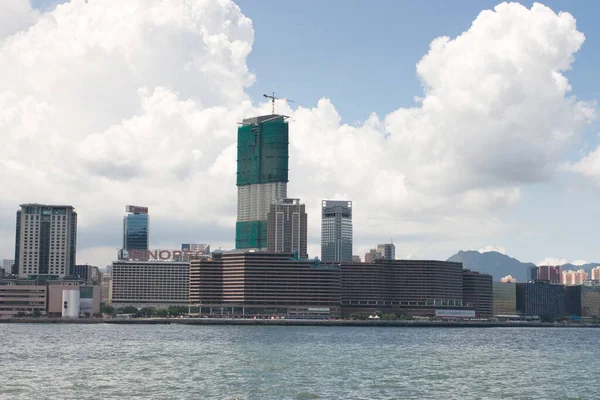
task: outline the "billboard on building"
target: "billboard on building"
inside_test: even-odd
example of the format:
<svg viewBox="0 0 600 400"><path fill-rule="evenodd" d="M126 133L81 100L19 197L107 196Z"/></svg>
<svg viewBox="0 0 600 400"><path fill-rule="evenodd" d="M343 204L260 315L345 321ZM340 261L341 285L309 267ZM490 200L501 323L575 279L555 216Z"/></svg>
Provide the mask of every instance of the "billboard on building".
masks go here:
<svg viewBox="0 0 600 400"><path fill-rule="evenodd" d="M136 249L122 250L119 251L119 260L130 261L189 261L193 259L206 258L208 257L209 246L202 248L196 248L196 250L186 250L188 249L180 250L160 249L140 250Z"/></svg>
<svg viewBox="0 0 600 400"><path fill-rule="evenodd" d="M437 309L435 311L435 316L439 318L475 318L475 312L474 310L446 309L443 310Z"/></svg>
<svg viewBox="0 0 600 400"><path fill-rule="evenodd" d="M63 304L62 315L63 318L78 318L80 313L80 294L79 287L75 289L62 290L62 300Z"/></svg>
<svg viewBox="0 0 600 400"><path fill-rule="evenodd" d="M148 214L148 207L139 206L131 205L126 205L126 212L130 213L141 214Z"/></svg>
<svg viewBox="0 0 600 400"><path fill-rule="evenodd" d="M182 244L181 247L182 252L191 252L197 254L210 254L210 245L204 244Z"/></svg>

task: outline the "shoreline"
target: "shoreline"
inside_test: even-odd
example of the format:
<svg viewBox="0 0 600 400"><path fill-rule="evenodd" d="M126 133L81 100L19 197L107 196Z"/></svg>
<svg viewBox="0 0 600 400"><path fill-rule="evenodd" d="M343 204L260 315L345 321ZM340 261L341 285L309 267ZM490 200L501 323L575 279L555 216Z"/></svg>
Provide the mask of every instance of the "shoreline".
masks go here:
<svg viewBox="0 0 600 400"><path fill-rule="evenodd" d="M468 321L415 321L393 320L339 320L265 319L238 319L216 318L152 318L146 319L142 318L128 319L91 319L83 318L79 319L55 318L11 318L7 319L0 319L0 324L7 323L34 324L106 324L129 325L225 325L248 326L323 326L346 327L412 327L425 328L429 327L442 328L499 328L503 327L532 328L600 328L600 324L569 324L533 322L504 322Z"/></svg>

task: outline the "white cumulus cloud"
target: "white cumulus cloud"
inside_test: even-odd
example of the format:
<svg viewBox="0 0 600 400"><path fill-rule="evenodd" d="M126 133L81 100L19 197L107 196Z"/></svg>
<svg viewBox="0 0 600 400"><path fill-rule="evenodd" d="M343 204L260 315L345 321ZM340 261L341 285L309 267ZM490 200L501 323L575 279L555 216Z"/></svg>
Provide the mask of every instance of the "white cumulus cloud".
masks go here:
<svg viewBox="0 0 600 400"><path fill-rule="evenodd" d="M547 257L542 260L536 263L536 265L541 266L558 266L563 265L568 263L568 260L563 258L549 257Z"/></svg>
<svg viewBox="0 0 600 400"><path fill-rule="evenodd" d="M497 252L502 254L506 254L506 249L502 246L496 246L488 245L478 250L480 253L491 252Z"/></svg>
<svg viewBox="0 0 600 400"><path fill-rule="evenodd" d="M4 142L0 150L0 177L5 191L0 201L1 238L12 237L15 209L22 202L72 203L80 215L81 253L88 262L104 265L114 257L111 249L120 244L119 220L125 204L148 205L151 211L151 241L156 245L181 241L219 242L225 248L233 246L236 211L235 165L237 121L270 110L269 103L253 104L244 91L256 80L245 62L254 42L253 24L232 1L178 0L73 0L39 16L24 0L0 1L0 15L19 15L18 24L0 31L0 130ZM522 184L550 179L561 165L563 149L576 142L583 125L594 118L594 105L574 98L565 75L584 40L572 16L535 3L532 8L504 3L481 13L469 28L456 38L436 38L415 68L425 90L413 108L401 108L385 116L372 115L361 124L345 125L333 104L326 97L293 109L283 102L277 110L290 116L290 195L307 202L311 256L319 255L320 199L345 198L354 201L355 249L362 251L393 237L398 253L419 256L437 246L455 245L455 240L491 237L507 228L492 212L520 202ZM4 239L0 250L9 256L14 244Z"/></svg>

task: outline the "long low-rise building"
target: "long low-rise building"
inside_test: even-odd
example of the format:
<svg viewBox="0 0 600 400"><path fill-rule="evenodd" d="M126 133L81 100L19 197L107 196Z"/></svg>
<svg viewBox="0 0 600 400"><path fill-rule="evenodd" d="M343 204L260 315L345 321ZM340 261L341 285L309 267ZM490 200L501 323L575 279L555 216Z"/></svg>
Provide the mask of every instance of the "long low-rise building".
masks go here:
<svg viewBox="0 0 600 400"><path fill-rule="evenodd" d="M372 263L323 263L316 260L295 259L291 254L260 252L232 252L213 255L212 260L196 260L191 262L189 295L193 313L202 314L264 315L275 314L315 316L332 316L357 314L368 314L376 312L456 318L467 317L489 317L492 313L492 283L491 276L463 270L461 263L419 260L378 260ZM463 283L466 279L467 292L463 292Z"/></svg>
<svg viewBox="0 0 600 400"><path fill-rule="evenodd" d="M441 261L421 260L389 260L381 259L368 263L341 263L341 286L342 290L341 303L343 315L372 313L376 312L402 314L414 316L442 316L450 318L454 317L477 316L476 304L467 304L464 299L463 287L464 283L463 268L461 263ZM487 281L489 276L489 287L485 287L486 293L479 293L480 285L468 285L472 289L469 293L470 299L489 298L489 306L491 314L491 276L482 274L480 276ZM486 310L483 316L488 317L487 303L481 308Z"/></svg>
<svg viewBox="0 0 600 400"><path fill-rule="evenodd" d="M112 293L111 304L116 307L123 307L128 306L165 308L169 306L184 305L189 305L189 280L190 262L160 261L127 261L123 260L112 262Z"/></svg>
<svg viewBox="0 0 600 400"><path fill-rule="evenodd" d="M535 316L540 318L545 317L554 318L563 317L565 314L565 293L563 285L538 282L530 282L526 283L516 283L516 304L518 313L524 316L531 317Z"/></svg>
<svg viewBox="0 0 600 400"><path fill-rule="evenodd" d="M66 290L79 290L79 314L84 317L91 317L100 312L100 305L101 287L98 285L83 285L79 282L68 281L48 283L47 315L50 317L61 317L63 310L63 292Z"/></svg>
<svg viewBox="0 0 600 400"><path fill-rule="evenodd" d="M195 260L191 261L190 282L190 303L194 314L226 314L244 316L284 315L289 316L336 316L340 314L340 286L339 267L334 265L325 265L313 260L298 260L287 254L262 252L231 252L229 253L213 254L212 260Z"/></svg>
<svg viewBox="0 0 600 400"><path fill-rule="evenodd" d="M83 281L64 279L54 279L48 280L44 277L33 279L18 279L0 280L0 318L6 318L26 316L38 316L61 317L64 306L62 292L66 290L76 290L80 292L78 304L79 316L86 317L91 317L100 312L100 286L85 285Z"/></svg>
<svg viewBox="0 0 600 400"><path fill-rule="evenodd" d="M0 281L0 318L7 318L24 316L37 314L42 315L46 314L47 289L46 285L40 284L34 281L22 280L10 280Z"/></svg>
<svg viewBox="0 0 600 400"><path fill-rule="evenodd" d="M478 318L491 318L493 315L493 281L491 275L468 270L464 269L463 272L463 305L473 309Z"/></svg>

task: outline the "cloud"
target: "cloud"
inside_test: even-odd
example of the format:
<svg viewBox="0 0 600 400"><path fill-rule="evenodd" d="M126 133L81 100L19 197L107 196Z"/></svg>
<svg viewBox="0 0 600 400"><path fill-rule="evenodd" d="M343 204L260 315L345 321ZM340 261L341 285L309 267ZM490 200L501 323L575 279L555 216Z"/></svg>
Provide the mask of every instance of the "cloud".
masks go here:
<svg viewBox="0 0 600 400"><path fill-rule="evenodd" d="M542 265L558 266L557 265L571 264L575 266L581 266L589 263L587 262L589 261L581 260L574 260L569 262L567 259L561 258L551 257L547 257L535 264L539 266Z"/></svg>
<svg viewBox="0 0 600 400"><path fill-rule="evenodd" d="M386 124L399 160L408 160L407 183L430 194L455 193L476 188L494 188L494 202L498 203L504 193L506 202L510 203L517 185L546 180L557 170L564 148L576 138L583 125L595 117L594 104L579 101L567 95L572 89L562 72L570 69L574 53L578 51L584 40L584 35L576 30L575 19L568 13L555 14L551 9L537 3L529 10L517 3L497 5L494 11L483 11L468 30L453 40L443 36L432 41L429 52L417 63L417 73L423 84L425 95L419 107L399 110L386 117Z"/></svg>
<svg viewBox="0 0 600 400"><path fill-rule="evenodd" d="M19 32L23 33L26 29L35 24L40 15L39 11L33 10L30 3L28 1L18 0L4 0L0 6L0 33L0 41L7 37Z"/></svg>
<svg viewBox="0 0 600 400"><path fill-rule="evenodd" d="M19 202L73 203L79 212L80 231L93 232L108 221L117 228L125 204L149 205L152 220L184 233L231 230L230 241L218 239L223 246L232 246L236 213L235 163L237 122L246 117L270 112L270 103L253 104L244 91L256 81L245 62L255 40L252 23L233 2L160 0L100 1L72 0L38 16L25 0L0 2L0 15L18 15L19 23L0 32L0 131L4 134L0 154L0 178L3 183L0 219L12 219ZM288 194L307 202L311 256L318 255L321 198L346 198L354 201L355 253L394 236L400 254L427 256L424 252L455 245L457 240L492 237L508 229L493 211L519 203L524 184L551 179L561 162L564 148L576 142L583 125L594 118L594 104L573 98L565 75L584 40L571 15L536 4L530 9L511 2L481 13L466 32L455 38L436 38L415 68L425 91L413 108L401 108L385 116L373 115L357 125L343 124L334 104L326 97L292 110L284 101L277 110L290 116L290 180ZM120 244L118 229L94 251L93 244L79 250L87 262L105 265L115 256L111 246ZM1 226L1 237L10 237L13 226ZM13 244L3 242L0 251L10 254ZM192 241L178 235L168 242Z"/></svg>
<svg viewBox="0 0 600 400"><path fill-rule="evenodd" d="M502 246L496 246L488 245L478 250L480 253L491 252L497 252L502 254L506 254L506 251L504 247Z"/></svg>
<svg viewBox="0 0 600 400"><path fill-rule="evenodd" d="M558 266L563 265L568 263L568 260L563 258L549 257L547 257L542 260L536 263L536 265L541 266Z"/></svg>
<svg viewBox="0 0 600 400"><path fill-rule="evenodd" d="M566 163L563 167L565 171L579 174L586 178L589 181L598 186L600 186L600 145L587 154L580 160L574 163Z"/></svg>

